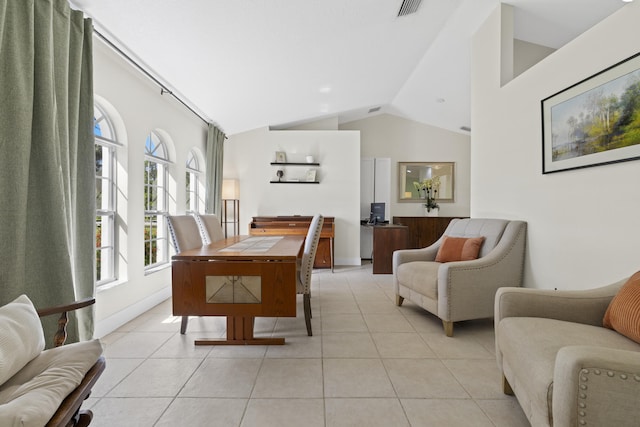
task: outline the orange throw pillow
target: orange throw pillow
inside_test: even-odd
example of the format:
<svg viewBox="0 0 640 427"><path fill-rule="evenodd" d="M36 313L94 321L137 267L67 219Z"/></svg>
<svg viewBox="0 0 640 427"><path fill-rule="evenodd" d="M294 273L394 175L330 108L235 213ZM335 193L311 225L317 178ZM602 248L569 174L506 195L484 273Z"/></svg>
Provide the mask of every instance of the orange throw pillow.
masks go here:
<svg viewBox="0 0 640 427"><path fill-rule="evenodd" d="M437 253L435 260L437 262L447 262L473 260L478 258L479 251L485 238L483 237L467 238L444 236L442 243Z"/></svg>
<svg viewBox="0 0 640 427"><path fill-rule="evenodd" d="M621 288L612 300L605 313L603 321L603 325L608 328L612 329L634 341L640 343L640 270L633 275L629 279Z"/></svg>

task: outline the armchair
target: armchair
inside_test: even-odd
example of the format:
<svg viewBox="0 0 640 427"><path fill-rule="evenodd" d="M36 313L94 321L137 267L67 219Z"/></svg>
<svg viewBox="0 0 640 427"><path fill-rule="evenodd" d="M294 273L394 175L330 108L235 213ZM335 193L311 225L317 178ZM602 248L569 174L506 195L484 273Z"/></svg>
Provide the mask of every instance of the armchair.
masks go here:
<svg viewBox="0 0 640 427"><path fill-rule="evenodd" d="M595 289L575 291L560 291L519 288L502 288L495 295L495 329L496 359L502 375L503 389L506 394L515 394L530 423L535 426L575 426L580 425L609 426L637 426L640 415L638 400L640 393L640 344L611 329L603 327L603 318L608 306L626 280Z"/></svg>
<svg viewBox="0 0 640 427"><path fill-rule="evenodd" d="M66 335L67 312L89 306L95 302L95 298L88 298L71 304L43 309L36 311L31 302L26 296L22 295L10 303L0 308L0 425L9 426L83 427L89 425L93 417L91 410L82 410L81 406L105 368L105 362L100 341L96 339L65 345ZM53 339L54 348L44 350L45 340L39 317L49 316L55 314L60 314L57 331Z"/></svg>
<svg viewBox="0 0 640 427"><path fill-rule="evenodd" d="M492 317L494 313L494 298L498 288L506 286L517 287L521 286L523 273L526 229L526 223L521 221L471 218L472 219L453 219L440 239L430 246L420 249L396 250L393 255L393 271L396 299L396 303L399 307L406 298L438 317L442 320L445 333L449 337L453 336L453 323L459 321ZM470 238L484 237L477 259L451 262L437 262L436 258L445 236Z"/></svg>

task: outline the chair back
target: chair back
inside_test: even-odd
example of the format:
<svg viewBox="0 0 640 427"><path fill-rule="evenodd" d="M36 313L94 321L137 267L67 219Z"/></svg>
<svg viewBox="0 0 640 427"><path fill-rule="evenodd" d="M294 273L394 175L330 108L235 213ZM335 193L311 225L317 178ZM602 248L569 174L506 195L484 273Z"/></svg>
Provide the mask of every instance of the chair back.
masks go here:
<svg viewBox="0 0 640 427"><path fill-rule="evenodd" d="M463 219L453 219L443 234L444 235L454 237L483 237L485 238L478 255L481 258L493 250L497 245L501 239L506 227L510 221L502 219L469 218Z"/></svg>
<svg viewBox="0 0 640 427"><path fill-rule="evenodd" d="M187 250L200 247L203 245L197 223L193 216L189 215L176 215L172 216L168 216L168 226L173 246L177 254L178 253Z"/></svg>
<svg viewBox="0 0 640 427"><path fill-rule="evenodd" d="M313 218L309 227L304 246L301 267L299 273L299 282L304 289L298 289L298 293L310 293L311 275L319 241L324 219L322 215L316 214Z"/></svg>
<svg viewBox="0 0 640 427"><path fill-rule="evenodd" d="M199 230L203 244L207 245L213 242L224 239L224 234L221 225L220 221L216 215L212 214L199 214L195 213L194 216L198 225Z"/></svg>

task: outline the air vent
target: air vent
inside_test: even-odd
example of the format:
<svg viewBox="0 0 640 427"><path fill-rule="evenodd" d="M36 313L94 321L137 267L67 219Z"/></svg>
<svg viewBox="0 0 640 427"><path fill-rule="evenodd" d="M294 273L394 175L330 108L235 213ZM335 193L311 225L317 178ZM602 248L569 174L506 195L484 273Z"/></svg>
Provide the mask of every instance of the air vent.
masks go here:
<svg viewBox="0 0 640 427"><path fill-rule="evenodd" d="M379 105L378 107L374 107L369 109L368 112L369 113L371 113L378 112L381 108Z"/></svg>
<svg viewBox="0 0 640 427"><path fill-rule="evenodd" d="M402 4L401 5L397 16L399 17L404 16L415 13L420 5L422 0L403 0Z"/></svg>

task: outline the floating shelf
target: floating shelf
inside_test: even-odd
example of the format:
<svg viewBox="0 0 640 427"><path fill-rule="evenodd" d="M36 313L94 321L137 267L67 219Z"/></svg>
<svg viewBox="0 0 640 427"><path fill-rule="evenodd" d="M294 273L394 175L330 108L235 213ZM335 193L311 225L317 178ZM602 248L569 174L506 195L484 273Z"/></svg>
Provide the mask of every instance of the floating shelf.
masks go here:
<svg viewBox="0 0 640 427"><path fill-rule="evenodd" d="M319 181L285 181L287 180L281 181L275 181L273 180L269 182L273 184L319 184Z"/></svg>
<svg viewBox="0 0 640 427"><path fill-rule="evenodd" d="M312 163L300 162L271 162L270 164L274 166L320 166L320 164L316 162Z"/></svg>

